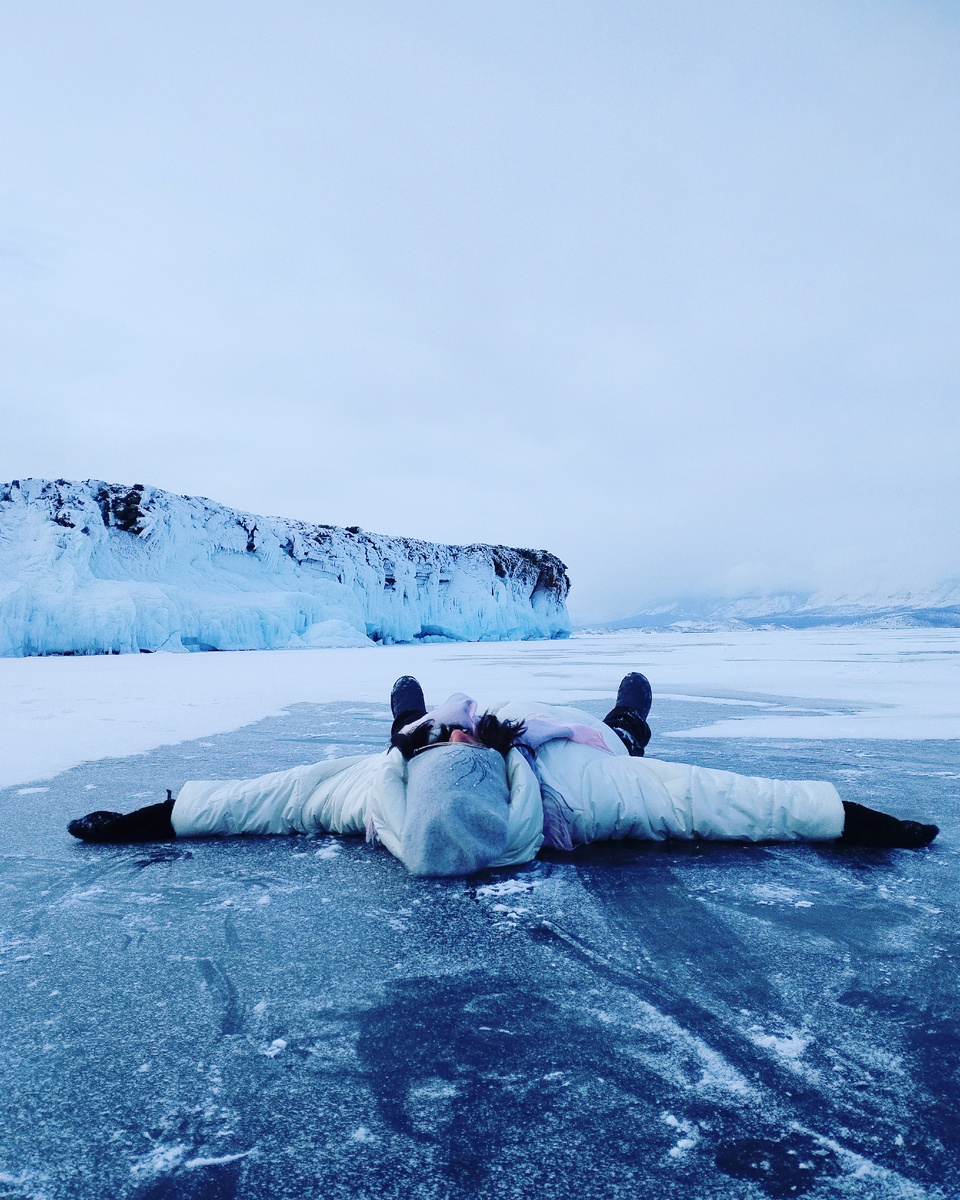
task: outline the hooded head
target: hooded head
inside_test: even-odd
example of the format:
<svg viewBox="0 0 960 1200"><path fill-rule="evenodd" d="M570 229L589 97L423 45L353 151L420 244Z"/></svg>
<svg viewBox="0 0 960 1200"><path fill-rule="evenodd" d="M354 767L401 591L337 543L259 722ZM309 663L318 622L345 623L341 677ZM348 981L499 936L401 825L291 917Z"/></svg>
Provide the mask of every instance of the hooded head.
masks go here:
<svg viewBox="0 0 960 1200"><path fill-rule="evenodd" d="M438 745L416 755L407 765L406 815L401 842L401 859L413 874L429 876L455 876L472 874L497 860L506 850L509 806L509 790L504 759L498 752L479 746L457 743Z"/></svg>

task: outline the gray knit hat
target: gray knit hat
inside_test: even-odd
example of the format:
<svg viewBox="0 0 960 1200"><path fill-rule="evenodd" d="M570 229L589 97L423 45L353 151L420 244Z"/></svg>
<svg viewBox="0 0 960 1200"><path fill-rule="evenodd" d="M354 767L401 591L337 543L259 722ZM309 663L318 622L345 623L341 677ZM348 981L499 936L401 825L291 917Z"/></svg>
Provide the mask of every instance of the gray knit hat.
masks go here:
<svg viewBox="0 0 960 1200"><path fill-rule="evenodd" d="M429 876L455 876L472 874L497 860L506 850L509 792L504 758L495 751L463 743L437 745L416 755L407 765L406 817L400 847L402 861L413 874Z"/></svg>

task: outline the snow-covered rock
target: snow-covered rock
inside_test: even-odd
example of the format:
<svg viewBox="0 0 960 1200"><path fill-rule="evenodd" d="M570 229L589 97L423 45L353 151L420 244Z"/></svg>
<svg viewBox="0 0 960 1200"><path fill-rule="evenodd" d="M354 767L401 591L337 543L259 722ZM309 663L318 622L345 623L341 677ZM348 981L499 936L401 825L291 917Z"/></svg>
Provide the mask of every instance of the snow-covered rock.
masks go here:
<svg viewBox="0 0 960 1200"><path fill-rule="evenodd" d="M563 637L570 631L565 602L569 585L564 564L547 552L486 545L450 546L245 513L199 498L180 496L146 486L27 479L0 486L0 656L348 646L441 639L473 641Z"/></svg>

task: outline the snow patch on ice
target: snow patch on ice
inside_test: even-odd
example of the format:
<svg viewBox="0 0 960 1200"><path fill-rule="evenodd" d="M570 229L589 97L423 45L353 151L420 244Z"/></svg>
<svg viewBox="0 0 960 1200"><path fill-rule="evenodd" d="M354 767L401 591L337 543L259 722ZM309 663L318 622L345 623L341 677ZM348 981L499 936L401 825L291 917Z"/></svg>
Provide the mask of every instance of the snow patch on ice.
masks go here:
<svg viewBox="0 0 960 1200"><path fill-rule="evenodd" d="M188 1160L183 1164L186 1169L194 1169L211 1166L221 1165L240 1160L254 1153L254 1148L242 1152L214 1157L200 1157Z"/></svg>
<svg viewBox="0 0 960 1200"><path fill-rule="evenodd" d="M460 1095L460 1088L454 1083L440 1079L432 1079L420 1085L412 1087L408 1090L408 1097L412 1100L440 1101L454 1098Z"/></svg>
<svg viewBox="0 0 960 1200"><path fill-rule="evenodd" d="M668 1152L669 1156L675 1158L681 1158L694 1146L699 1138L699 1131L696 1126L669 1113L663 1113L662 1118L666 1124L679 1132L680 1136L675 1144Z"/></svg>
<svg viewBox="0 0 960 1200"><path fill-rule="evenodd" d="M781 904L803 909L815 907L815 902L804 899L797 899L802 894L794 889L778 884L760 883L751 885L745 890L758 904L771 906Z"/></svg>
<svg viewBox="0 0 960 1200"><path fill-rule="evenodd" d="M833 1152L843 1165L852 1180L869 1180L871 1198L877 1200L928 1200L931 1194L927 1187L908 1179L900 1173L882 1166L856 1153L832 1139L804 1126L798 1122L791 1122L791 1128L813 1138L821 1146Z"/></svg>
<svg viewBox="0 0 960 1200"><path fill-rule="evenodd" d="M182 1144L172 1145L159 1144L152 1147L150 1151L136 1160L131 1167L131 1174L136 1175L144 1175L157 1174L172 1170L179 1165L188 1148Z"/></svg>
<svg viewBox="0 0 960 1200"><path fill-rule="evenodd" d="M24 1170L16 1175L6 1171L0 1171L0 1184L11 1185L16 1189L15 1193L4 1191L1 1195L12 1197L16 1200L50 1200L50 1193L45 1190L27 1190L28 1185L35 1179L42 1183L46 1182L49 1177L45 1174L37 1174Z"/></svg>
<svg viewBox="0 0 960 1200"><path fill-rule="evenodd" d="M640 1051L635 1055L648 1066L670 1082L685 1087L693 1086L702 1093L713 1094L717 1092L732 1094L742 1100L756 1100L757 1092L741 1073L719 1053L702 1039L688 1031L674 1019L643 999L638 1004L640 1020L634 1027L644 1032L666 1040L673 1047L673 1056L689 1057L690 1062L685 1067L678 1061L670 1062L670 1056ZM689 1079L689 1069L698 1063L700 1078Z"/></svg>
<svg viewBox="0 0 960 1200"><path fill-rule="evenodd" d="M496 883L481 886L477 888L475 893L476 897L484 899L512 895L526 894L534 890L536 882L520 879L510 879Z"/></svg>
<svg viewBox="0 0 960 1200"><path fill-rule="evenodd" d="M756 1045L764 1049L772 1050L779 1058L796 1062L803 1054L813 1039L798 1032L794 1031L777 1036L763 1033L761 1027L755 1026L747 1031L748 1038Z"/></svg>

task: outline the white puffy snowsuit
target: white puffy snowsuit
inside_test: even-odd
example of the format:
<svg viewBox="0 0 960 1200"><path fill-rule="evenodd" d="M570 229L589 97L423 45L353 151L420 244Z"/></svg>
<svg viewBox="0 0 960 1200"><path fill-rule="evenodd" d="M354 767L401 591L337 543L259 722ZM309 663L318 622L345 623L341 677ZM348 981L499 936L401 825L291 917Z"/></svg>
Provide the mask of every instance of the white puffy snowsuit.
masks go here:
<svg viewBox="0 0 960 1200"><path fill-rule="evenodd" d="M773 780L646 758L631 758L615 732L588 714L574 709L538 704L507 703L491 709L502 719L521 719L534 713L599 729L610 752L560 739L549 741L536 752L536 773L517 749L510 750L506 765L510 794L507 850L491 866L519 865L533 859L544 840L544 809L561 816L572 845L610 839L831 840L843 833L844 813L839 794L830 782ZM381 753L327 761L242 781L187 782L180 791L171 818L177 835L332 833L373 835L400 860L406 805L406 762L397 748Z"/></svg>

